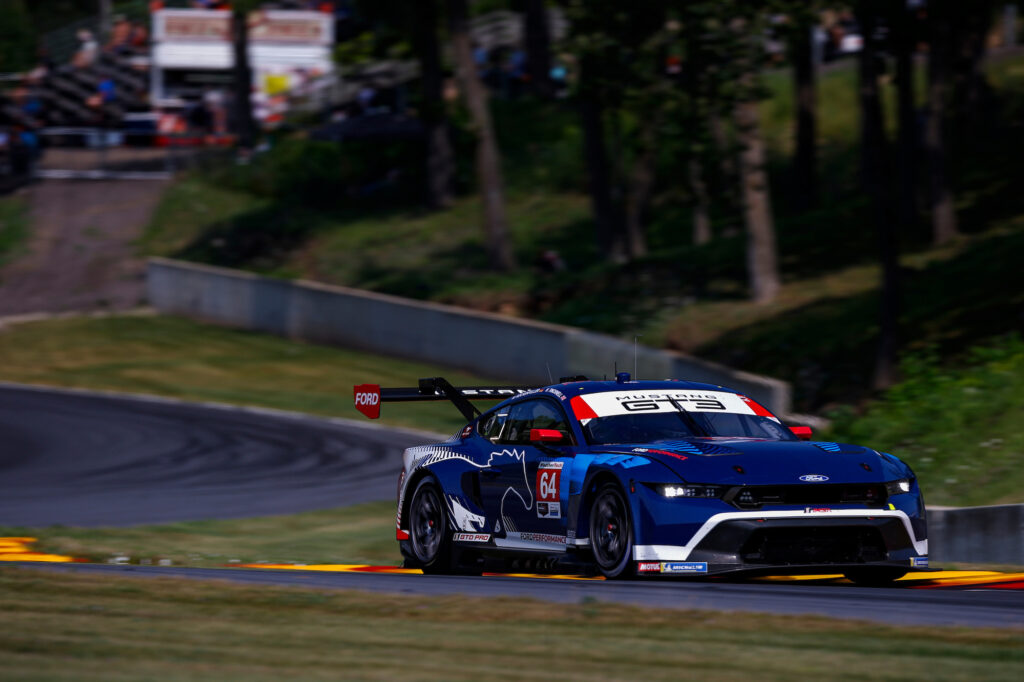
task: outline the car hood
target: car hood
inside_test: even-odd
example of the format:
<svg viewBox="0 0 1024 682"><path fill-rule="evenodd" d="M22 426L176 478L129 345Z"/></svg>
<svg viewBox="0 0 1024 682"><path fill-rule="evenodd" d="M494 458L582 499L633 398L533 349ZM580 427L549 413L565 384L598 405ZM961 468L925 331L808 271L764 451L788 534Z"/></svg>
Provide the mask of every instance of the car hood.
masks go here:
<svg viewBox="0 0 1024 682"><path fill-rule="evenodd" d="M897 459L862 446L827 442L778 441L756 439L696 438L686 440L610 446L594 446L592 452L638 455L660 462L680 476L685 482L730 485L769 485L815 483L881 482L907 477L910 471Z"/></svg>

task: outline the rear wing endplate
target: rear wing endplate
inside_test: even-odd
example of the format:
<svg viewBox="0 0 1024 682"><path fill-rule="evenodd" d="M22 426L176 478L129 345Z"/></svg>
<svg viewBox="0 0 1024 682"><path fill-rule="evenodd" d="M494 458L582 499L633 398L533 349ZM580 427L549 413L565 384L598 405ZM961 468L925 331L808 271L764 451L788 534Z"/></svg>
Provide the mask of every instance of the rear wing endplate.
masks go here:
<svg viewBox="0 0 1024 682"><path fill-rule="evenodd" d="M469 401L478 400L503 400L537 388L526 386L487 386L455 387L442 377L420 378L417 387L403 388L383 388L375 384L354 385L355 408L372 420L380 417L381 402L436 401L451 401L467 420L471 421L482 413Z"/></svg>

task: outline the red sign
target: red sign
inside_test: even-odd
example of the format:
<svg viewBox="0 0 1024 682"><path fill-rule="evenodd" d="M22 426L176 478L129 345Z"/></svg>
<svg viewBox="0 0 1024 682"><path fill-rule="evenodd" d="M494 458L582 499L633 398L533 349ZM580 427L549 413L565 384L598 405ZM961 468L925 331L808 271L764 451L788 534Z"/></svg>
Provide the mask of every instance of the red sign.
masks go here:
<svg viewBox="0 0 1024 682"><path fill-rule="evenodd" d="M372 384L354 385L354 392L355 408L372 420L380 417L380 386Z"/></svg>

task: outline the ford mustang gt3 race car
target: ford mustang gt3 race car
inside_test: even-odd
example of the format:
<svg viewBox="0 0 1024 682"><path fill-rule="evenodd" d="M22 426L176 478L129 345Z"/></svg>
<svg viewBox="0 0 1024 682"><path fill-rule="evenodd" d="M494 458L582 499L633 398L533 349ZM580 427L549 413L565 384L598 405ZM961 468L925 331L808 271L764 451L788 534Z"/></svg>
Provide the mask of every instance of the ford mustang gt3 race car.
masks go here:
<svg viewBox="0 0 1024 682"><path fill-rule="evenodd" d="M370 384L355 387L356 407L368 417L379 417L382 401L451 400L470 421L446 442L406 449L398 485L396 534L407 564L434 573L475 571L494 558L561 557L594 565L606 578L661 575L706 575L736 572L775 573L841 572L857 583L882 584L928 564L924 502L913 471L896 457L857 445L812 441L809 427L788 427L754 400L721 386L679 381L634 381L624 372L613 381L589 381L577 376L543 388L505 387L455 388L442 378L421 379L417 388L384 388ZM481 415L470 400L502 399L501 403Z"/></svg>

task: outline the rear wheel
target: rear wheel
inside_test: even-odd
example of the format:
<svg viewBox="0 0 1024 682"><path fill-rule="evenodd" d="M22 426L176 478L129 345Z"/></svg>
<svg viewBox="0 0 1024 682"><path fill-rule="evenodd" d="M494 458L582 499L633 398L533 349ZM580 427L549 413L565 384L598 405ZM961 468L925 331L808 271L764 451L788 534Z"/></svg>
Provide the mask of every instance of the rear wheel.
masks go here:
<svg viewBox="0 0 1024 682"><path fill-rule="evenodd" d="M451 539L447 526L447 516L439 487L432 478L423 478L417 486L410 502L409 512L410 544L415 561L425 573L449 573L452 569Z"/></svg>
<svg viewBox="0 0 1024 682"><path fill-rule="evenodd" d="M633 530L628 506L619 486L613 483L606 483L597 491L590 509L590 539L595 562L602 574L609 578L622 578L631 576L633 572L632 552L633 546Z"/></svg>
<svg viewBox="0 0 1024 682"><path fill-rule="evenodd" d="M861 586L870 586L879 587L888 586L896 580L902 577L907 573L906 569L886 567L863 567L865 568L852 569L844 573L845 577L852 582Z"/></svg>

